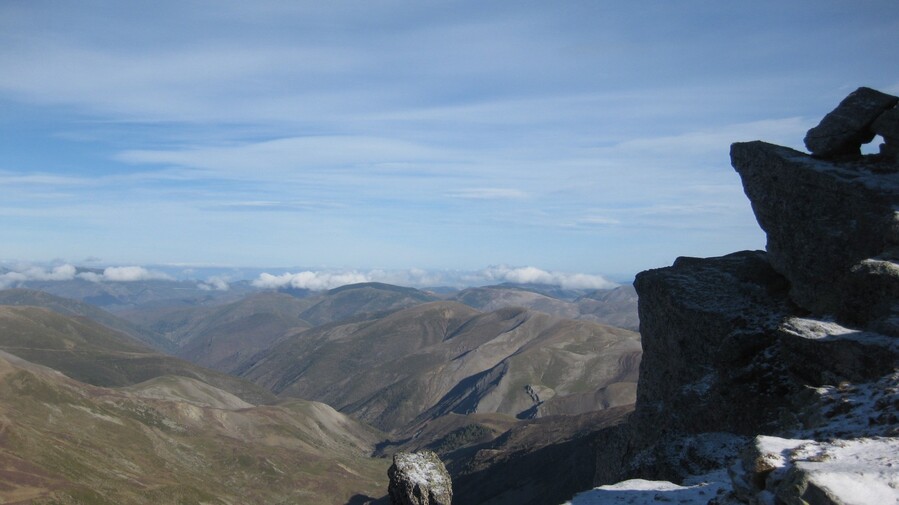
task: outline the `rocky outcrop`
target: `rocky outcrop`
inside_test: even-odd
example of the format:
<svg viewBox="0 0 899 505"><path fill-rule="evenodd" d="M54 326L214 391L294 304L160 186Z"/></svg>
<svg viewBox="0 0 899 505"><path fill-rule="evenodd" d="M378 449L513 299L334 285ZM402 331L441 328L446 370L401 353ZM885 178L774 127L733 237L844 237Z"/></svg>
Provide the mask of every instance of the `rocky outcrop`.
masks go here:
<svg viewBox="0 0 899 505"><path fill-rule="evenodd" d="M879 116L896 105L899 98L862 86L845 98L838 107L823 118L819 125L809 130L804 140L806 146L812 154L822 157L829 157L845 155L860 155L860 145L870 142L876 136L872 126Z"/></svg>
<svg viewBox="0 0 899 505"><path fill-rule="evenodd" d="M726 431L752 434L784 404L785 392L792 386L777 379L783 374L780 368L764 362L764 350L774 345L777 322L790 311L786 281L770 267L763 252L746 251L719 258L678 258L672 267L643 272L636 277L635 285L640 295L640 315L644 348L656 349L651 356L644 355L638 387L639 418L647 427L656 426L655 432L663 436L665 431L686 432ZM735 391L751 389L754 393L744 406L751 409L726 409L721 406L731 403Z"/></svg>
<svg viewBox="0 0 899 505"><path fill-rule="evenodd" d="M392 505L450 505L452 501L452 484L451 479L444 465L435 453L428 451L413 453L398 453L394 455L393 464L388 470L389 483L388 492Z"/></svg>
<svg viewBox="0 0 899 505"><path fill-rule="evenodd" d="M768 261L790 284L790 297L799 306L814 313L833 315L851 325L878 323L881 331L899 335L894 304L899 294L899 173L889 171L896 165L871 158L840 162L819 160L794 150L761 142L735 143L731 149L732 162L740 175L758 221L767 236Z"/></svg>
<svg viewBox="0 0 899 505"><path fill-rule="evenodd" d="M899 431L899 371L899 197L899 162L883 155L860 156L857 145L880 133L888 144L895 138L895 98L863 87L845 100L805 138L814 156L758 141L732 145L732 159L757 218L767 235L767 251L744 251L717 258L678 258L671 267L643 272L636 277L643 349L636 407L628 422L600 434L594 483L601 485L632 478L684 481L689 475L712 474L730 466L732 495L715 497L709 503L849 504L856 489L831 475L863 475L873 498L899 499L896 450Z"/></svg>

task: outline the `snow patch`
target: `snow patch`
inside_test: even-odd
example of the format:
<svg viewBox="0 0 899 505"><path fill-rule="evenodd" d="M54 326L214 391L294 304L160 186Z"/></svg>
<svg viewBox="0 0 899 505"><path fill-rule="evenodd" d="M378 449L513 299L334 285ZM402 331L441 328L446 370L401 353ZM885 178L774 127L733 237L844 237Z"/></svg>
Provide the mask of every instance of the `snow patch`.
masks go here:
<svg viewBox="0 0 899 505"><path fill-rule="evenodd" d="M424 454L416 453L406 453L397 455L396 462L397 466L408 479L412 483L424 488L432 489L434 494L438 494L446 493L450 489L451 483L445 474L441 471L436 462L432 460Z"/></svg>
<svg viewBox="0 0 899 505"><path fill-rule="evenodd" d="M849 340L871 345L886 347L894 351L899 351L899 342L894 338L879 334L846 327L832 321L827 320L792 317L785 320L782 325L781 330L799 337L811 340L831 341L836 340Z"/></svg>
<svg viewBox="0 0 899 505"><path fill-rule="evenodd" d="M620 482L616 484L598 487L593 490L578 494L564 505L647 505L665 502L669 503L692 504L704 504L716 497L726 495L730 490L730 483L726 471L719 470L704 475L692 477L680 485L665 481L651 481L640 479L636 479Z"/></svg>
<svg viewBox="0 0 899 505"><path fill-rule="evenodd" d="M850 436L854 437L899 436L899 371L894 371L876 382L856 384L845 382L838 385L828 385L814 390L818 396L816 416L820 418L819 425L796 433L795 436L820 439Z"/></svg>

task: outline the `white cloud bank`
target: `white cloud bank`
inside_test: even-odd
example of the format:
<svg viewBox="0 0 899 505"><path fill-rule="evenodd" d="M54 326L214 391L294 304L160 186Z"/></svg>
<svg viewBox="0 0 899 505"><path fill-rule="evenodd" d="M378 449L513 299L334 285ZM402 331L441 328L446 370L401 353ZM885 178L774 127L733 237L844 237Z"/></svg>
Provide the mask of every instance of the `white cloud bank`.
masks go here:
<svg viewBox="0 0 899 505"><path fill-rule="evenodd" d="M209 278L204 282L199 282L197 285L198 288L205 291L227 291L230 289L230 285L227 280L218 276L214 276Z"/></svg>
<svg viewBox="0 0 899 505"><path fill-rule="evenodd" d="M480 276L489 282L506 282L528 284L556 285L568 289L611 289L619 285L599 275L579 273L553 272L543 270L533 266L519 267L510 267L503 265L491 266L479 273Z"/></svg>
<svg viewBox="0 0 899 505"><path fill-rule="evenodd" d="M22 282L31 281L55 281L70 280L74 279L77 271L75 267L68 264L64 264L51 269L35 266L21 266L16 269L0 274L0 288L5 288L16 285Z"/></svg>
<svg viewBox="0 0 899 505"><path fill-rule="evenodd" d="M400 270L375 269L366 271L352 270L307 270L276 274L262 273L251 283L254 287L265 289L280 289L287 288L323 291L346 285L370 282L376 282L421 288L444 286L464 287L503 283L538 284L561 287L567 289L610 289L619 286L602 275L549 271L532 266L514 267L497 264L478 271L430 270L415 268ZM0 289L13 287L29 281L70 281L78 279L93 282L129 282L159 280L176 280L168 274L138 266L116 266L94 271L81 271L70 263L51 267L28 265L19 265L0 270ZM195 281L198 289L208 291L226 291L230 289L229 279L217 275Z"/></svg>
<svg viewBox="0 0 899 505"><path fill-rule="evenodd" d="M333 273L329 272L303 271L298 273L286 273L279 275L274 275L267 273L260 274L258 278L252 282L253 286L266 289L288 288L313 290L317 291L330 289L349 284L363 283L372 281L369 275L353 271Z"/></svg>
<svg viewBox="0 0 899 505"><path fill-rule="evenodd" d="M17 266L4 273L0 274L0 289L14 286L29 281L69 281L77 279L81 279L92 282L127 282L153 280L173 280L171 276L160 272L149 270L143 267L137 266L107 267L102 273L92 272L78 272L77 268L69 263L52 267L44 267L29 265L23 265Z"/></svg>
<svg viewBox="0 0 899 505"><path fill-rule="evenodd" d="M314 271L308 270L295 273L288 272L277 275L262 272L256 280L252 281L253 286L265 289L279 289L283 288L306 289L317 291L331 289L350 284L370 282L382 282L392 284L419 287L454 286L460 287L508 282L526 284L539 284L557 286L568 289L611 289L619 285L599 275L548 271L531 266L523 267L510 267L501 265L491 267L475 272L443 271L428 271L416 268L396 271L374 270L366 272L354 271Z"/></svg>
<svg viewBox="0 0 899 505"><path fill-rule="evenodd" d="M168 275L160 272L152 271L140 266L125 266L121 267L106 267L101 275L93 272L85 272L77 274L77 277L86 280L93 282L102 282L106 281L113 282L128 282L154 280L174 280Z"/></svg>

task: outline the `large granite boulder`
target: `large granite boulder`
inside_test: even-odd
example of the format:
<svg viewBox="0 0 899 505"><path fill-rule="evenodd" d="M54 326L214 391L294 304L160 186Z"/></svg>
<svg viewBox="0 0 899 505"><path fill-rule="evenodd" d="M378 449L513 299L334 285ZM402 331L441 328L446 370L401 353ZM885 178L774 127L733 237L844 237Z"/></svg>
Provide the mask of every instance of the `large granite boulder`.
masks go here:
<svg viewBox="0 0 899 505"><path fill-rule="evenodd" d="M896 164L872 158L840 162L820 160L788 148L757 141L734 144L731 149L732 163L742 178L745 190L760 225L766 233L768 258L772 266L791 283L790 297L796 304L813 313L833 315L850 324L863 325L878 323L880 331L899 335L899 327L895 320L899 295L899 173L892 171Z"/></svg>
<svg viewBox="0 0 899 505"><path fill-rule="evenodd" d="M444 465L437 455L429 450L415 453L397 453L393 459L393 464L388 470L389 483L388 492L392 505L451 505L452 499L452 484L451 479Z"/></svg>
<svg viewBox="0 0 899 505"><path fill-rule="evenodd" d="M806 146L812 154L822 157L829 157L860 154L860 146L871 141L875 135L872 125L882 113L896 105L899 98L862 86L848 96L831 112L824 117L819 125L809 130L804 140Z"/></svg>

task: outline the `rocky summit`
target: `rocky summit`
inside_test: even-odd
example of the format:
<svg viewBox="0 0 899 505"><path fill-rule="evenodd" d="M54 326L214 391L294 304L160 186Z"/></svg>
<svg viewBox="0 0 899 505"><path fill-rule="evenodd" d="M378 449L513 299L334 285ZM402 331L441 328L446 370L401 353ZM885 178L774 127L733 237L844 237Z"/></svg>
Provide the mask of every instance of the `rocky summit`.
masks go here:
<svg viewBox="0 0 899 505"><path fill-rule="evenodd" d="M759 141L733 144L730 154L758 221L767 236L767 251L742 251L718 258L679 258L669 267L643 272L636 277L643 353L635 410L627 422L599 434L595 484L604 486L574 498L573 505L603 503L621 493L652 493L654 497L718 505L748 503L810 504L899 503L899 416L899 217L899 163L890 150L895 134L897 98L862 87L847 98L805 137L811 155ZM877 132L887 143L877 155L859 155L858 145L871 140ZM670 481L652 485L634 478Z"/></svg>

